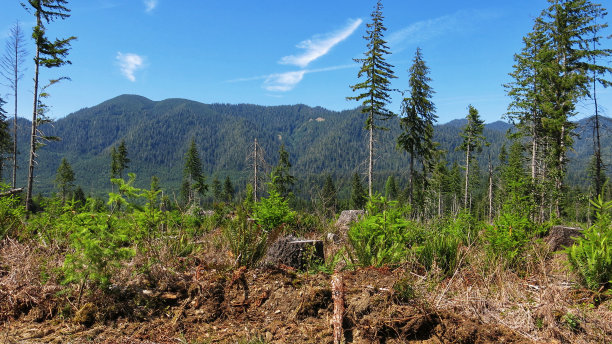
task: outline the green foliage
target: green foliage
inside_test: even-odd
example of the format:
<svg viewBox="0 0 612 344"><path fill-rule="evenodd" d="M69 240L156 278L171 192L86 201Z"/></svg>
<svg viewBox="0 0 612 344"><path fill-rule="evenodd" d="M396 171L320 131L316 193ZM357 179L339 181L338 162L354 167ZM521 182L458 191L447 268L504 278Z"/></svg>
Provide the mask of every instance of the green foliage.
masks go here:
<svg viewBox="0 0 612 344"><path fill-rule="evenodd" d="M117 148L113 147L111 151L111 178L123 178L123 172L128 166L131 160L127 157L128 151L124 140L122 140L120 144Z"/></svg>
<svg viewBox="0 0 612 344"><path fill-rule="evenodd" d="M88 213L81 213L68 217L69 221L64 221L62 225L67 226L64 230L69 233L69 244L71 249L66 256L62 269L64 274L64 283L77 283L81 284L91 281L99 283L102 287L108 284L115 269L119 267L121 262L131 257L134 252L128 246L130 238L130 227L124 222L115 217L104 214Z"/></svg>
<svg viewBox="0 0 612 344"><path fill-rule="evenodd" d="M269 232L261 226L255 224L249 216L248 210L243 207L238 207L237 211L236 218L226 225L223 229L223 234L229 246L235 260L236 266L243 266L252 267L264 256Z"/></svg>
<svg viewBox="0 0 612 344"><path fill-rule="evenodd" d="M282 225L286 224L290 225L293 224L296 214L295 212L291 210L286 199L283 198L274 186L274 182L269 184L270 188L268 198L262 198L259 202L254 204L253 209L253 215L257 224L265 231L268 232L278 228ZM275 176L271 176L274 181Z"/></svg>
<svg viewBox="0 0 612 344"><path fill-rule="evenodd" d="M458 247L461 241L461 238L450 233L438 232L429 232L422 244L413 246L412 251L416 258L416 260L428 270L432 269L434 266L440 269L446 274L452 273L457 266L458 252Z"/></svg>
<svg viewBox="0 0 612 344"><path fill-rule="evenodd" d="M603 286L608 285L612 283L612 220L610 214L612 207L612 201L604 202L603 197L600 195L595 201L591 201L597 212L597 220L593 225L583 232L584 236L575 238L574 244L565 249L572 268L580 275L585 286L596 291Z"/></svg>
<svg viewBox="0 0 612 344"><path fill-rule="evenodd" d="M65 201L67 196L74 186L74 182L75 178L72 168L68 162L65 158L63 158L57 170L56 178L55 182L57 187L60 191L60 194L63 201Z"/></svg>
<svg viewBox="0 0 612 344"><path fill-rule="evenodd" d="M500 259L505 264L510 267L515 267L519 265L521 261L521 254L526 243L528 243L535 232L536 227L525 214L521 215L510 212L502 212L495 220L493 225L487 226L485 233L486 246L485 244L487 255L494 261Z"/></svg>
<svg viewBox="0 0 612 344"><path fill-rule="evenodd" d="M25 213L25 208L20 204L19 199L12 195L10 196L0 197L0 240L4 239L4 237L13 233L18 234L24 228L23 217ZM6 185L0 184L0 192L7 189Z"/></svg>
<svg viewBox="0 0 612 344"><path fill-rule="evenodd" d="M226 202L232 202L234 198L234 187L228 175L226 178L224 182L223 193L223 197Z"/></svg>
<svg viewBox="0 0 612 344"><path fill-rule="evenodd" d="M352 183L351 200L350 204L352 209L364 209L367 202L367 195L365 190L362 184L360 176L356 173L354 173L352 179Z"/></svg>
<svg viewBox="0 0 612 344"><path fill-rule="evenodd" d="M403 278L396 281L393 286L394 295L395 301L401 304L406 304L410 303L416 299L417 295L414 287L411 282L408 278Z"/></svg>
<svg viewBox="0 0 612 344"><path fill-rule="evenodd" d="M385 184L385 197L390 200L397 200L398 196L398 191L395 179L395 177L391 175L387 179L386 183Z"/></svg>
<svg viewBox="0 0 612 344"><path fill-rule="evenodd" d="M292 195L292 188L295 183L296 179L290 172L292 166L289 160L289 153L285 149L284 143L279 147L279 160L277 165L272 172L273 177L272 182L276 191L280 194L280 196L286 199Z"/></svg>
<svg viewBox="0 0 612 344"><path fill-rule="evenodd" d="M192 139L188 150L185 155L185 159L183 173L183 184L181 192L186 204L190 205L194 202L199 205L199 199L198 195L203 195L209 189L205 182L205 178L202 169L202 165L198 150L194 139Z"/></svg>
<svg viewBox="0 0 612 344"><path fill-rule="evenodd" d="M354 250L355 255L360 265L365 266L381 266L387 264L395 264L405 259L408 248L413 243L421 240L418 231L412 230L413 224L404 218L407 210L399 206L397 201L389 201L385 198L381 196L375 196L369 200L367 207L367 215L360 221L353 224L348 231L348 235L349 241Z"/></svg>
<svg viewBox="0 0 612 344"><path fill-rule="evenodd" d="M337 191L332 179L331 175L326 175L325 183L321 192L321 201L324 213L328 216L335 214L337 207Z"/></svg>

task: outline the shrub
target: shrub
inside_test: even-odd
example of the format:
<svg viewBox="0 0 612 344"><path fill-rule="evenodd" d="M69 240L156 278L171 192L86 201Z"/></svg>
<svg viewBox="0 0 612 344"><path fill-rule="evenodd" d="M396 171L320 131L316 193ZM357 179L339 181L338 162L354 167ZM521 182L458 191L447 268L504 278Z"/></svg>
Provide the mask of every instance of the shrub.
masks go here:
<svg viewBox="0 0 612 344"><path fill-rule="evenodd" d="M447 274L454 270L457 265L457 259L458 247L461 241L461 238L451 233L437 232L430 232L423 244L412 247L412 250L418 262L424 266L428 270L432 268L434 264L446 274Z"/></svg>
<svg viewBox="0 0 612 344"><path fill-rule="evenodd" d="M383 197L378 195L371 198L366 206L367 214L362 220L353 224L348 231L348 235L349 241L354 250L355 255L360 265L365 266L379 266L397 263L404 259L408 251L408 247L417 241L420 241L421 236L419 231L410 230L412 223L404 218L405 210L398 206L397 201L389 201Z"/></svg>
<svg viewBox="0 0 612 344"><path fill-rule="evenodd" d="M261 199L261 201L253 205L254 211L253 215L257 224L265 231L271 231L279 227L284 224L293 224L296 214L290 208L287 200L285 200L275 188L270 188L269 197Z"/></svg>
<svg viewBox="0 0 612 344"><path fill-rule="evenodd" d="M82 285L90 280L98 283L102 286L108 285L114 269L119 266L121 261L130 258L134 252L127 246L129 239L128 233L130 226L113 216L103 214L83 213L74 216L70 222L65 224L71 226L67 229L70 234L69 240L72 250L66 256L63 267L64 277L64 283L78 283Z"/></svg>
<svg viewBox="0 0 612 344"><path fill-rule="evenodd" d="M264 255L267 244L268 235L268 231L264 230L262 226L257 225L248 217L248 213L244 207L237 208L237 215L235 219L230 222L224 227L223 234L235 259L236 265L241 266L253 267Z"/></svg>
<svg viewBox="0 0 612 344"><path fill-rule="evenodd" d="M573 270L577 272L580 276L584 285L590 289L597 290L603 286L612 283L612 221L609 212L612 208L612 201L604 202L601 194L597 200L590 202L595 206L597 213L597 219L595 223L583 232L584 236L575 238L574 244L564 250L568 255L568 260Z"/></svg>
<svg viewBox="0 0 612 344"><path fill-rule="evenodd" d="M525 215L516 215L508 212L504 212L495 219L494 224L486 227L485 237L486 243L485 247L487 254L490 259L500 258L507 266L514 267L520 264L522 248L530 239L535 226Z"/></svg>
<svg viewBox="0 0 612 344"><path fill-rule="evenodd" d="M4 197L0 197L0 239L1 241L4 237L12 232L18 231L24 227L23 224L22 219L25 213L25 209L20 203L18 199L14 196L6 196ZM0 192L4 189L0 184Z"/></svg>

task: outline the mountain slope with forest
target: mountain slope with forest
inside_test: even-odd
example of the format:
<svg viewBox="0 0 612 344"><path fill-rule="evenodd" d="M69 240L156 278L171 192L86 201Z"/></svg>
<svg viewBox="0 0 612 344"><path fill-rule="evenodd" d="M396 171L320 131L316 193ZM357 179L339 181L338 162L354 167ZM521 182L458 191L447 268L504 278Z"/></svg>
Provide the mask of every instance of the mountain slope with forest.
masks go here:
<svg viewBox="0 0 612 344"><path fill-rule="evenodd" d="M292 173L300 180L299 189L312 191L314 185L322 185L322 174L332 174L339 189L347 190L352 173L364 173L367 156L364 118L358 109L339 112L303 105L281 106L261 106L245 104L206 104L183 99L169 99L157 102L137 95L122 95L95 106L77 111L42 129L47 134L61 137L61 141L49 143L39 151L39 162L36 168L36 193L52 193L56 170L64 156L75 170L76 182L88 193L104 193L110 189L110 149L125 140L130 161L127 171L137 173L137 185L146 186L153 175L159 176L163 187L169 191L177 191L182 178L183 158L192 138L196 141L208 183L216 175L221 181L227 174L241 190L249 177L251 169L247 158L252 151L255 138L263 149L268 167L277 164L279 145L284 144L293 166ZM381 124L391 129L379 133L376 145L376 188L381 191L387 175L394 175L403 186L407 177L408 160L406 154L396 149L395 138L400 133L397 118ZM569 179L574 183L585 184L587 179L586 169L592 150L591 132L586 119L579 122L574 154L570 154ZM462 163L462 152L454 151L461 141L460 132L466 120L455 120L446 124L436 125L434 138L447 153L447 161ZM507 140L505 135L512 125L499 121L487 125L484 134L490 143L479 156L481 169L485 167L490 153L493 164L497 165L500 148ZM19 120L20 163L19 185L25 185L28 145L29 123L25 118ZM612 153L609 145L605 145L604 159L609 159ZM604 130L603 142L610 142L610 130ZM610 127L611 119L604 119L604 126Z"/></svg>

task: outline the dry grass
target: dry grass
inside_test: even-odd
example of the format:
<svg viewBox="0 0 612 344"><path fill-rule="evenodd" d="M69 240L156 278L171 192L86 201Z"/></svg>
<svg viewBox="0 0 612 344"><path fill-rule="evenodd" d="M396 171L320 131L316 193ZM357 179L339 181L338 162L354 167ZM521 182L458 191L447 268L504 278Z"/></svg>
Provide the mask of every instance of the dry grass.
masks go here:
<svg viewBox="0 0 612 344"><path fill-rule="evenodd" d="M473 248L468 253L469 259L458 268L452 278L447 278L431 289L431 279L422 279L421 285L428 285L430 291L428 297L440 309L451 310L471 318L476 318L487 324L501 324L507 326L518 334L535 342L582 343L600 343L609 344L612 339L612 311L609 299L606 304L594 305L594 293L582 289L576 282L576 277L568 270L565 254L555 254L549 251L544 244L535 242L526 254L526 259L519 270L523 275L519 275L511 269L505 268L501 262L490 261L484 253Z"/></svg>

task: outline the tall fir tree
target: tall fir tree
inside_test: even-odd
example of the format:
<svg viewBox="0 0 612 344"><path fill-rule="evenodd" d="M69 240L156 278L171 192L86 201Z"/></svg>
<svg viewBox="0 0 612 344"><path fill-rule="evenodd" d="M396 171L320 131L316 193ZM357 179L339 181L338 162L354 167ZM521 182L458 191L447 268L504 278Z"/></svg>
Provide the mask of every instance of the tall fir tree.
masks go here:
<svg viewBox="0 0 612 344"><path fill-rule="evenodd" d="M413 196L415 171L415 164L416 160L420 161L424 170L430 163L435 147L433 140L433 125L437 117L435 113L435 106L431 99L435 93L429 84L432 80L429 76L429 69L423 60L420 48L417 48L413 62L409 70L410 78L409 77L410 96L403 99L402 104L402 116L400 119L400 125L403 131L398 138L398 146L405 150L409 155L410 160L408 193L409 203L413 205Z"/></svg>
<svg viewBox="0 0 612 344"><path fill-rule="evenodd" d="M292 166L289 159L289 153L285 149L284 144L282 144L279 149L279 159L278 164L274 168L272 172L273 177L273 185L277 192L285 199L289 198L292 193L292 188L296 181L295 177L292 175L290 170Z"/></svg>
<svg viewBox="0 0 612 344"><path fill-rule="evenodd" d="M364 209L367 202L367 196L366 192L363 187L359 174L354 173L351 184L351 199L350 204L352 209Z"/></svg>
<svg viewBox="0 0 612 344"><path fill-rule="evenodd" d="M385 184L385 197L390 200L397 200L398 196L398 189L396 184L395 177L392 175L387 178L387 180Z"/></svg>
<svg viewBox="0 0 612 344"><path fill-rule="evenodd" d="M67 158L63 158L57 170L55 181L56 187L58 188L61 199L63 204L65 202L74 185L75 176L72 168L66 159Z"/></svg>
<svg viewBox="0 0 612 344"><path fill-rule="evenodd" d="M35 42L35 56L34 61L35 65L34 78L32 125L30 136L30 148L28 174L26 200L26 210L32 211L32 191L34 179L34 169L36 154L36 150L38 143L37 137L39 134L36 127L39 123L38 116L41 111L41 103L39 98L43 93L39 94L39 85L40 67L51 68L58 67L72 63L66 59L70 48L71 41L77 38L73 36L50 41L46 34L46 25L57 19L65 19L70 17L70 10L66 7L68 0L29 0L22 6L28 11L34 15L36 22L32 36Z"/></svg>
<svg viewBox="0 0 612 344"><path fill-rule="evenodd" d="M119 178L123 178L123 171L129 167L129 165L128 165L131 161L128 157L128 151L124 140L122 140L116 151L115 160L116 158L116 165L118 176Z"/></svg>
<svg viewBox="0 0 612 344"><path fill-rule="evenodd" d="M228 203L233 201L234 197L234 193L235 193L233 184L232 183L229 176L226 176L226 178L224 182L223 190L223 194L224 200Z"/></svg>
<svg viewBox="0 0 612 344"><path fill-rule="evenodd" d="M199 196L202 196L208 189L202 169L202 165L198 150L194 139L192 139L189 148L185 155L185 163L183 173L183 182L181 191L186 204L189 205L195 204L199 205L200 201Z"/></svg>
<svg viewBox="0 0 612 344"><path fill-rule="evenodd" d="M213 197L215 202L221 202L223 199L223 191L221 183L218 178L216 175L212 182L211 187L212 187Z"/></svg>
<svg viewBox="0 0 612 344"><path fill-rule="evenodd" d="M324 185L321 192L322 204L324 212L328 216L335 214L337 206L337 191L332 178L329 174L326 177Z"/></svg>
<svg viewBox="0 0 612 344"><path fill-rule="evenodd" d="M367 50L364 54L366 58L354 60L362 65L358 73L358 79L365 76L365 80L349 87L354 91L358 91L363 92L358 95L353 97L346 97L350 100L362 101L362 107L361 111L367 116L365 128L369 131L369 138L368 149L369 153L368 162L368 194L372 197L372 180L374 160L374 131L386 128L376 125L376 121L387 120L396 115L385 107L391 102L390 94L391 88L390 89L391 79L396 78L392 69L394 67L387 62L385 56L391 54L384 37L384 31L388 30L383 26L382 1L378 0L374 10L371 15L371 23L367 24L366 36L363 37L367 42Z"/></svg>
<svg viewBox="0 0 612 344"><path fill-rule="evenodd" d="M481 151L482 146L485 142L485 137L483 136L484 122L480 117L477 110L470 104L468 107L468 113L466 117L468 122L460 135L463 139L462 143L457 149L465 152L465 169L464 208L468 210L469 183L470 166L474 157L475 153Z"/></svg>

